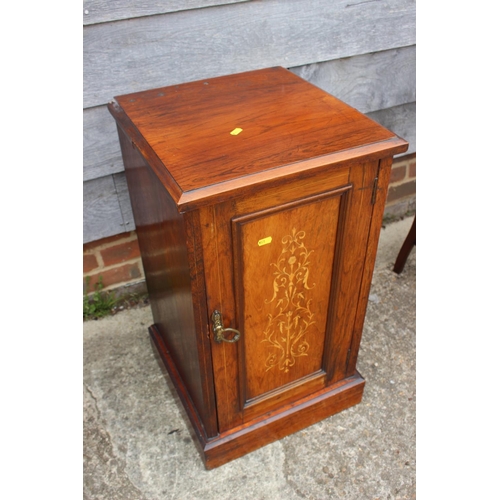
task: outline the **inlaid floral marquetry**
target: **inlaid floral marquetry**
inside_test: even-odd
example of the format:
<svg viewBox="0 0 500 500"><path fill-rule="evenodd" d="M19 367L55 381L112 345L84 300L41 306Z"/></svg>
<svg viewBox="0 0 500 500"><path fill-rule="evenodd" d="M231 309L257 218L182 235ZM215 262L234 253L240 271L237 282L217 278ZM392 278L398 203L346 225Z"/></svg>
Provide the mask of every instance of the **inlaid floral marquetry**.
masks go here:
<svg viewBox="0 0 500 500"><path fill-rule="evenodd" d="M331 294L335 244L339 220L341 195L336 190L317 196L305 197L298 202L289 204L285 209L255 210L233 220L235 276L238 308L238 326L242 331L239 355L242 365L241 371L245 374L242 403L246 406L260 406L259 401L269 400L286 386L286 391L296 391L308 381L321 385L320 379L325 372L323 363L327 330L327 313Z"/></svg>
<svg viewBox="0 0 500 500"><path fill-rule="evenodd" d="M314 314L311 309L313 299L307 298L307 291L316 285L309 283L310 268L309 256L312 252L308 250L304 243L306 232L293 228L292 233L283 237L281 241L283 247L277 262L271 264L274 268L273 295L271 299L266 299L266 303L274 303L275 311L268 315L268 322L264 334L263 342L269 344L269 353L265 363L267 371L276 367L287 372L296 364L296 358L308 355L309 344L306 337L308 329L314 322Z"/></svg>

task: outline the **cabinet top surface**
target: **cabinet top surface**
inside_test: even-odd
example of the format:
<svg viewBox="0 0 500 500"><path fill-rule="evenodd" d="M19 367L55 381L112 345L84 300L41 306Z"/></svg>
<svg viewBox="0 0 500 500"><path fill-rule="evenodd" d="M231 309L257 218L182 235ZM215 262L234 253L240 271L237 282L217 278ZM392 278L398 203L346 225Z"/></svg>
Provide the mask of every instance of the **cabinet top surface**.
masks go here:
<svg viewBox="0 0 500 500"><path fill-rule="evenodd" d="M187 192L263 172L270 172L279 167L392 139L399 139L399 145L404 142L391 132L344 103L285 69L276 67L160 88L116 97L115 100L140 134L139 138L150 148L182 192Z"/></svg>

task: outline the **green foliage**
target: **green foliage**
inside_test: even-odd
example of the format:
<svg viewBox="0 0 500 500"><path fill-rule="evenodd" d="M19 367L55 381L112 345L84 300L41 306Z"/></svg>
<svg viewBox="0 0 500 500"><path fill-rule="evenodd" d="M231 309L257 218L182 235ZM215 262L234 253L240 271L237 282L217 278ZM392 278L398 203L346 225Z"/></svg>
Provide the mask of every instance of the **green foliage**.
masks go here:
<svg viewBox="0 0 500 500"><path fill-rule="evenodd" d="M90 277L86 277L86 287L83 299L83 320L96 319L110 314L117 301L114 294L109 292L101 292L104 287L102 281L102 277L100 276L97 284L94 285L95 291L90 297L88 292Z"/></svg>

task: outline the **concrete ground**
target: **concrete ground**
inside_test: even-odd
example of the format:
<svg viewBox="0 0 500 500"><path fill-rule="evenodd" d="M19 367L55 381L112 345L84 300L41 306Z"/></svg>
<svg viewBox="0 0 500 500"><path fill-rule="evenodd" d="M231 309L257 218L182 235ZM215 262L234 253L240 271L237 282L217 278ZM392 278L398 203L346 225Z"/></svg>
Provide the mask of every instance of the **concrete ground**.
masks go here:
<svg viewBox="0 0 500 500"><path fill-rule="evenodd" d="M415 357L416 251L412 251L401 276L391 272L394 261L412 223L412 217L389 224L382 231L357 368L367 381L362 403L321 422L214 470L206 471L192 439L188 421L171 385L165 379L152 351L147 330L152 321L150 307L127 310L103 319L84 323L84 499L129 500L287 499L416 499L415 427L416 421Z"/></svg>

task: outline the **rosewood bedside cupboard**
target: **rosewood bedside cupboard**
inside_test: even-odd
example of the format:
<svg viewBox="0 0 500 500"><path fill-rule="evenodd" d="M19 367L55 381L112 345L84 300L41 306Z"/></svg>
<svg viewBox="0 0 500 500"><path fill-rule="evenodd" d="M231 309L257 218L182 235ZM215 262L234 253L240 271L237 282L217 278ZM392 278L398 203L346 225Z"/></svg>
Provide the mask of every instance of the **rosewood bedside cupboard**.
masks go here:
<svg viewBox="0 0 500 500"><path fill-rule="evenodd" d="M360 402L365 382L356 369L356 365L393 156L407 150L408 143L354 109L283 68L277 67L118 96L108 107L116 121L154 320L149 332L195 429L206 468L214 468Z"/></svg>

